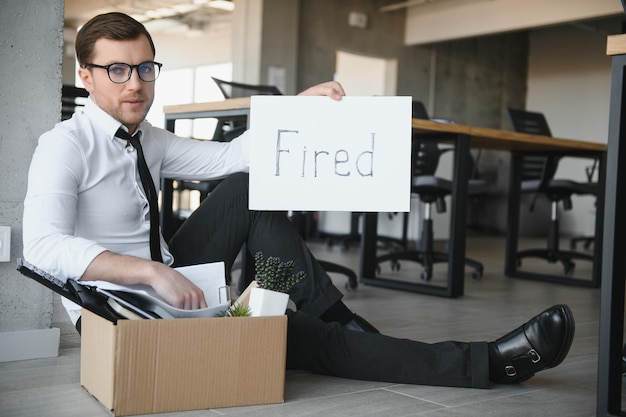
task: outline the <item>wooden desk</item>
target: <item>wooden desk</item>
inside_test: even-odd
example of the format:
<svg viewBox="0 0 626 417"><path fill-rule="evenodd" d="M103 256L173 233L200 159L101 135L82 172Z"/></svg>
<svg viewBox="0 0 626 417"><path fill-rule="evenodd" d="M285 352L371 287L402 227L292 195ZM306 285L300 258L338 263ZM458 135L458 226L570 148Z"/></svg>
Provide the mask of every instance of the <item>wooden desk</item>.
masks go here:
<svg viewBox="0 0 626 417"><path fill-rule="evenodd" d="M165 116L166 123L180 119L211 118L236 117L248 117L250 108L250 97L236 98L212 102L196 103L177 105L164 106L163 109Z"/></svg>
<svg viewBox="0 0 626 417"><path fill-rule="evenodd" d="M544 281L595 288L600 286L601 272L603 202L604 198L604 179L606 163L606 145L601 143L582 141L492 129L471 127L470 132L473 146L484 148L510 151L512 156L511 161L506 240L505 265L505 274L510 277ZM596 201L594 256L591 279L579 278L575 276L554 275L545 273L531 273L518 269L516 254L518 250L520 209L521 205L521 185L522 179L520 175L523 155L528 153L550 154L548 153L565 154L572 157L597 158L599 162L598 194Z"/></svg>
<svg viewBox="0 0 626 417"><path fill-rule="evenodd" d="M598 367L597 417L626 415L621 409L622 381L621 377L624 318L624 299L626 268L624 256L626 249L626 186L626 124L624 118L626 114L626 35L608 36L607 43L607 55L612 55L612 72L609 123L608 150L606 173L606 195L604 203L604 212L602 270Z"/></svg>
<svg viewBox="0 0 626 417"><path fill-rule="evenodd" d="M594 249L595 256L594 269L590 280L581 280L557 275L533 273L518 270L516 259L519 231L519 221L521 197L521 179L520 174L521 156L525 153L565 153L572 156L599 158L600 162L599 172L604 173L606 145L599 143L566 139L494 129L455 124L444 124L428 120L412 119L413 132L432 133L449 135L448 141L456 146L453 174L453 189L450 206L450 238L448 244L449 259L447 281L445 287L422 283L396 280L388 277L377 276L376 249L376 238L377 216L374 212L365 215L361 261L361 281L365 284L448 297L458 297L464 294L465 225L467 193L467 184L463 181L457 181L458 178L469 178L469 147L507 151L512 153L511 173L509 193L505 259L505 273L508 277L548 281L594 287L600 286L600 256L602 252L601 225L601 215L596 216L596 239ZM603 198L599 195L598 209L600 211ZM599 182L603 184L603 173Z"/></svg>
<svg viewBox="0 0 626 417"><path fill-rule="evenodd" d="M361 248L360 279L362 283L449 297L463 296L464 286L465 231L466 216L467 182L457 178L469 178L469 155L470 147L509 151L516 155L526 152L566 152L571 155L601 157L601 173L604 169L604 156L607 147L603 144L528 134L456 124L445 124L428 120L412 119L412 127L415 132L434 133L442 134L445 140L454 144L456 148L453 175L452 203L450 209L450 239L448 250L450 257L446 287L418 283L398 281L376 276L376 243L377 213L366 213ZM169 106L164 107L166 129L173 131L176 119L235 117L247 118L249 114L250 98L236 98L216 102ZM518 276L514 255L517 247L519 207L520 195L519 189L520 179L518 175L511 175L511 184L509 210L509 218L514 220L508 222L507 245L505 271L509 276ZM512 174L519 172L516 168L519 158L513 158ZM547 279L544 275L534 276L529 278ZM164 206L169 207L165 201Z"/></svg>

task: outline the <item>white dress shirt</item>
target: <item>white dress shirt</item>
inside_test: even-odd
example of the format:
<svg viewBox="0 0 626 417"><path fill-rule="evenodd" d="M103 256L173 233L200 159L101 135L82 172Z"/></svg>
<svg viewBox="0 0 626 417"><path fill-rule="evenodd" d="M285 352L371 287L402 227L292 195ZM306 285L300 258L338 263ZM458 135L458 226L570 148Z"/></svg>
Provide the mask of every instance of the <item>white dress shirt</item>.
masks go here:
<svg viewBox="0 0 626 417"><path fill-rule="evenodd" d="M60 123L40 137L30 166L23 218L23 256L30 263L63 280L80 278L94 258L105 250L150 259L149 238L149 206L137 171L137 152L124 141L113 136L121 124L89 100L83 110L74 114L72 118ZM231 142L225 143L181 138L166 130L154 127L144 120L140 125L142 148L157 190L160 186L160 177L194 180L214 179L248 169L248 135L244 134ZM174 260L161 236L161 250L165 264L171 265Z"/></svg>

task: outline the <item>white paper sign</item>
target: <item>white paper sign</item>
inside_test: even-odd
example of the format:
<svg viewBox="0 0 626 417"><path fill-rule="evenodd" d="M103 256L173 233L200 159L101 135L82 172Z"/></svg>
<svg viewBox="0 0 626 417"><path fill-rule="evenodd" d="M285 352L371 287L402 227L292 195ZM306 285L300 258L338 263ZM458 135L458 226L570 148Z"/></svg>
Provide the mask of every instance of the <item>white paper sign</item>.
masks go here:
<svg viewBox="0 0 626 417"><path fill-rule="evenodd" d="M257 210L338 211L386 212L406 212L410 211L411 133L411 97L344 97L338 102L327 97L293 96L254 96L251 100L250 123L250 209Z"/></svg>

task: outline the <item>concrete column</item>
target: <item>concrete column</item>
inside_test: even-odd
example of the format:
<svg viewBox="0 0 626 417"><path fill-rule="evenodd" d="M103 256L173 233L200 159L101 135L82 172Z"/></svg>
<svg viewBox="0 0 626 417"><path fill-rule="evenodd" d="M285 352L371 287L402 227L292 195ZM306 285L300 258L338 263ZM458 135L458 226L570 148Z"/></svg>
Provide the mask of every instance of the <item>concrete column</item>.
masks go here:
<svg viewBox="0 0 626 417"><path fill-rule="evenodd" d="M270 84L278 86L281 91L286 94L296 94L298 43L299 2L291 0L235 0L235 10L233 16L233 81L243 82L253 84Z"/></svg>
<svg viewBox="0 0 626 417"><path fill-rule="evenodd" d="M0 360L13 360L54 355L58 350L59 330L51 329L53 306L52 291L23 276L16 269L16 259L22 255L22 215L29 163L39 136L60 120L64 0L3 0L0 10L0 78L3 82L0 86L0 165L0 226L11 226L11 246L10 261L0 264ZM32 346L48 348L29 351Z"/></svg>

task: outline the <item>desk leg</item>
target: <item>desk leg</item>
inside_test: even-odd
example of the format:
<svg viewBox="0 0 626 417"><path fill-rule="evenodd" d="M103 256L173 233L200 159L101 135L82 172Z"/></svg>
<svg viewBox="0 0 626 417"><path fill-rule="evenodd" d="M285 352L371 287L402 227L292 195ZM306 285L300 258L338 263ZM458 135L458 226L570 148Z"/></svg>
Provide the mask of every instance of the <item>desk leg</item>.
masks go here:
<svg viewBox="0 0 626 417"><path fill-rule="evenodd" d="M448 282L450 296L455 297L463 295L464 291L465 260L466 246L467 205L468 193L468 180L470 176L470 137L463 135L458 135L455 146L455 165L453 175L453 186L451 199L450 218L449 245Z"/></svg>
<svg viewBox="0 0 626 417"><path fill-rule="evenodd" d="M621 410L621 392L622 388L621 365L624 318L624 297L626 270L624 255L626 251L626 170L626 86L624 82L626 66L626 55L613 56L612 71L608 147L607 158L604 213L601 298L598 367L597 417L626 415Z"/></svg>
<svg viewBox="0 0 626 417"><path fill-rule="evenodd" d="M505 254L505 276L511 276L517 271L516 256L518 247L519 229L519 223L521 199L521 176L520 171L522 156L514 151L511 155L510 170L509 193L507 211L507 220Z"/></svg>
<svg viewBox="0 0 626 417"><path fill-rule="evenodd" d="M462 296L464 292L464 281L466 238L466 207L468 182L470 167L470 138L465 135L457 135L455 149L455 161L453 173L453 182L450 212L450 230L447 287L396 280L377 276L377 249L376 245L377 237L377 219L378 213L366 213L365 216L361 241L360 280L362 284L415 292L452 298Z"/></svg>
<svg viewBox="0 0 626 417"><path fill-rule="evenodd" d="M372 213L368 212L364 213L363 226L363 230L361 238L360 253L360 274L362 283L369 284L375 279L377 271L377 264L376 260L377 252L377 235L378 213Z"/></svg>

